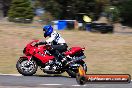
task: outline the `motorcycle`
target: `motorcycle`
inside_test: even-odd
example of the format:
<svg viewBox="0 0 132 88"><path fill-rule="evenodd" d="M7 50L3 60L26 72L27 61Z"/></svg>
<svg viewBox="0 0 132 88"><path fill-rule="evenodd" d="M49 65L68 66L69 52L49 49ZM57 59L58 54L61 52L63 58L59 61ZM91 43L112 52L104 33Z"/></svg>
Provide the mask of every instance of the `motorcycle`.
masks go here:
<svg viewBox="0 0 132 88"><path fill-rule="evenodd" d="M17 62L16 67L19 73L25 76L31 76L36 73L36 72L39 66L40 68L44 73L51 74L60 74L66 71L67 72L69 76L74 77L76 77L76 73L78 72L78 69L81 65L85 71L86 73L87 69L87 66L83 59L87 57L84 54L84 52L85 48L77 47L73 47L66 51L62 52L61 52L63 56L67 57L66 58L67 63L68 61L67 65L64 65L63 62L62 62L56 57L51 54L50 51L52 49L51 45L47 44L39 46L35 46L35 44L40 40L34 40L32 41L28 44L26 46L23 51L23 52L25 55L20 57L18 61Z"/></svg>

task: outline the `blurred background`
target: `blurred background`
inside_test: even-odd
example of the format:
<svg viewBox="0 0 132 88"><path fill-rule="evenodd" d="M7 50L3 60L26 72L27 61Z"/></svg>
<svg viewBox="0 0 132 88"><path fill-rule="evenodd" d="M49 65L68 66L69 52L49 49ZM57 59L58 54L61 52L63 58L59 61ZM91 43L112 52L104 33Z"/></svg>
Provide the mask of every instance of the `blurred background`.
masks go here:
<svg viewBox="0 0 132 88"><path fill-rule="evenodd" d="M117 73L115 74L123 73L132 74L132 63L131 65L132 59L132 27L131 29L132 23L132 0L0 0L0 73L18 73L15 67L17 61L19 57L23 54L22 51L27 43L28 43L33 39L42 39L43 37L42 26L49 24L53 26L55 30L59 32L64 38L68 44L69 48L73 46L81 46L86 48L85 53L87 57L86 62L88 66L88 73L100 73L104 74L109 73Z"/></svg>
<svg viewBox="0 0 132 88"><path fill-rule="evenodd" d="M43 25L46 24L51 24L53 25L55 29L63 30L64 29L78 29L92 31L97 31L105 33L108 32L113 32L113 24L116 23L122 23L120 24L124 26L128 25L131 26L132 22L131 20L132 18L131 16L132 12L131 8L132 4L132 0L18 0L0 0L0 19L2 19L6 17L7 20L11 22L24 23L30 23L37 22ZM92 29L93 27L94 29L94 30Z"/></svg>

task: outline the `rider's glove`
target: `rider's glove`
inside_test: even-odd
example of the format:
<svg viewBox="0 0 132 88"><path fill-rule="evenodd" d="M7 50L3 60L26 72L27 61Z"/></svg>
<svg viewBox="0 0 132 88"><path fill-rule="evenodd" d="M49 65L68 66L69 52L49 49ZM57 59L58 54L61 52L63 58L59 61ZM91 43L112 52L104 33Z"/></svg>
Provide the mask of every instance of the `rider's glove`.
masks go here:
<svg viewBox="0 0 132 88"><path fill-rule="evenodd" d="M33 46L38 46L38 43L37 43Z"/></svg>

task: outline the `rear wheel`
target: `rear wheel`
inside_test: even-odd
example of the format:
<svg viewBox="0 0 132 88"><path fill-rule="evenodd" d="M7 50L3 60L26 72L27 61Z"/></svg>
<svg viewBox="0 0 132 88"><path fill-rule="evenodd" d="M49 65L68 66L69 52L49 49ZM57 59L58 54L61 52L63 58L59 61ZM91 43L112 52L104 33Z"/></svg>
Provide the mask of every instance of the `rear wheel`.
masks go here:
<svg viewBox="0 0 132 88"><path fill-rule="evenodd" d="M75 78L76 76L76 72L77 74L78 70L67 69L69 70L66 71L70 77ZM76 63L79 64L82 66L86 73L87 71L87 66L85 62L83 61Z"/></svg>
<svg viewBox="0 0 132 88"><path fill-rule="evenodd" d="M38 66L34 60L28 61L28 59L24 58L20 59L17 61L16 67L19 73L25 76L31 76L36 73Z"/></svg>

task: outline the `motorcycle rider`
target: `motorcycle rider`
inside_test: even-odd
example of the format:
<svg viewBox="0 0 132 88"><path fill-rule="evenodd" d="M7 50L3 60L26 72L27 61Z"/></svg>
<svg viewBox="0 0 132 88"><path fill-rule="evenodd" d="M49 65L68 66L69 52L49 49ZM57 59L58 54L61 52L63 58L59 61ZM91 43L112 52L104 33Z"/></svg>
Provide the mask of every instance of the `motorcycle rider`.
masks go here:
<svg viewBox="0 0 132 88"><path fill-rule="evenodd" d="M64 64L68 63L66 62L66 58L59 52L63 52L66 51L68 46L67 45L65 41L60 34L55 31L53 31L53 29L51 25L47 25L43 27L44 37L46 37L44 38L49 37L46 41L41 41L35 44L36 46L39 45L47 44L51 43L52 44L51 48L52 46L52 50L49 51L53 54L53 55L59 59L61 59L60 62L61 60Z"/></svg>

